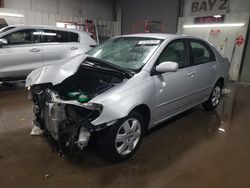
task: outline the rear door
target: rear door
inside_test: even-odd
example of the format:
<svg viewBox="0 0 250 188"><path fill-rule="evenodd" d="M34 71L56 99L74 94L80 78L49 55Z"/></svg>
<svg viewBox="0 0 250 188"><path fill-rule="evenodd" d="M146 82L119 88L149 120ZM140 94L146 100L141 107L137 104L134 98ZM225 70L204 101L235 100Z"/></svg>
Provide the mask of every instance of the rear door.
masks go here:
<svg viewBox="0 0 250 188"><path fill-rule="evenodd" d="M43 66L42 48L40 42L40 34L39 30L35 29L22 29L6 35L2 37L7 40L8 44L4 45L0 49L0 77L24 77L28 75L33 69Z"/></svg>
<svg viewBox="0 0 250 188"><path fill-rule="evenodd" d="M44 29L42 33L43 50L43 54L44 64L47 65L59 62L61 60L69 57L74 56L80 53L79 46L79 37L77 33L70 32L66 31L57 30L49 29Z"/></svg>
<svg viewBox="0 0 250 188"><path fill-rule="evenodd" d="M189 45L191 54L190 57L190 61L191 63L194 67L194 95L197 101L198 102L202 102L209 96L212 89L216 81L217 76L216 78L218 68L216 60L212 50L211 49L208 44L200 40L194 39L189 39Z"/></svg>

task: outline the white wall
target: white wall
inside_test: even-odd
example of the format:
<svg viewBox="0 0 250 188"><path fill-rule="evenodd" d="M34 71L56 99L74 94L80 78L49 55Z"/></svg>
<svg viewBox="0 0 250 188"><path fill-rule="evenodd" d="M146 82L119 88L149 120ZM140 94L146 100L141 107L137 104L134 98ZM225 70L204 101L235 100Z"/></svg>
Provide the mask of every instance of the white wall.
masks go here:
<svg viewBox="0 0 250 188"><path fill-rule="evenodd" d="M204 1L208 2L208 0L184 0L183 17L179 18L178 27L178 34L185 34L194 36L198 36L204 38L208 40L220 51L223 56L228 58L231 64L229 72L231 80L237 81L239 77L239 71L241 66L242 60L242 56L245 44L245 43L239 46L235 45L235 40L238 36L242 35L246 40L246 34L247 34L250 12L250 0L227 0L228 4L227 9L218 14L225 14L225 23L245 23L245 27L232 27L224 28L220 27L214 28L183 28L183 25L188 24L194 24L194 17L197 17L205 15L209 15L211 16L216 13L211 11L206 12L202 11L195 14L191 12L191 6L192 2L198 2ZM213 29L219 29L221 33L217 34L212 34L211 31ZM220 3L224 1L217 0Z"/></svg>
<svg viewBox="0 0 250 188"><path fill-rule="evenodd" d="M178 31L179 34L185 34L193 36L201 37L209 41L219 50L222 55L222 56L227 57L230 61L231 64L229 73L230 75L230 79L236 81L238 80L244 46L245 44L240 45L242 46L238 46L235 44L235 40L238 36L242 35L246 39L246 35L248 26L249 14L247 13L234 13L232 14L226 14L226 15L225 19L227 23L236 23L238 22L245 23L245 26L241 27L232 27L200 28L183 28L183 25L188 24L193 24L194 17L192 16L179 18ZM212 29L216 29L215 30L219 29L221 33L217 34L212 34L211 31Z"/></svg>
<svg viewBox="0 0 250 188"><path fill-rule="evenodd" d="M75 16L88 18L93 19L109 20L113 20L113 0L5 0L4 4L5 8L10 9L15 9L23 11L41 12L42 13L54 14L66 16Z"/></svg>

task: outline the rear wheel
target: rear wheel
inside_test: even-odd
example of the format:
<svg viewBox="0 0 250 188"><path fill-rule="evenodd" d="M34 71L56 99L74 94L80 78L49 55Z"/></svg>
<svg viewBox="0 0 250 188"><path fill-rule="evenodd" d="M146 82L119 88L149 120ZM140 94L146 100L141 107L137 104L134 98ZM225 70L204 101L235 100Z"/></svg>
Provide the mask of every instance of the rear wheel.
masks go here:
<svg viewBox="0 0 250 188"><path fill-rule="evenodd" d="M203 104L204 109L210 111L215 109L219 104L221 100L222 89L222 85L221 82L217 82L214 87L211 94L210 95L209 99L205 102Z"/></svg>
<svg viewBox="0 0 250 188"><path fill-rule="evenodd" d="M144 130L145 125L144 120L140 114L136 112L131 112L127 117L119 121L111 127L104 131L104 133L99 140L98 148L101 155L103 157L108 160L116 162L124 161L132 156L138 148L143 136Z"/></svg>

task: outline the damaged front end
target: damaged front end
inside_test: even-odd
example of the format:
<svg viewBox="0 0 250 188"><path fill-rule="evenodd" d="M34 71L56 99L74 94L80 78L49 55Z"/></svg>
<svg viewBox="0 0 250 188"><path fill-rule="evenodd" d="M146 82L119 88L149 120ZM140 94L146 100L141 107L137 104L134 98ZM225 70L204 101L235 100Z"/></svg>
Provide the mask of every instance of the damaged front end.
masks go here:
<svg viewBox="0 0 250 188"><path fill-rule="evenodd" d="M49 89L41 90L36 87L32 89L33 96L32 99L34 103L33 108L36 118L33 122L34 124L47 132L58 142L59 150L64 153L67 152L71 153L75 145L81 150L87 145L90 138L92 132L102 128L102 126L97 127L92 125L91 122L100 115L101 111L101 105L96 105L92 106L91 104L86 105L82 105L78 102L73 100L64 100L60 99L57 92Z"/></svg>
<svg viewBox="0 0 250 188"><path fill-rule="evenodd" d="M30 98L33 102L33 110L36 118L33 122L33 124L48 132L57 142L59 147L59 151L63 153L72 154L75 147L76 147L82 150L88 143L91 136L95 131L101 130L107 126L106 124L94 125L90 123L101 115L103 107L102 105L91 102L92 99L109 89L120 83L124 80L124 77L114 74L107 74L107 71L94 69L92 67L80 66L76 73L64 80L60 84L54 85L51 83L45 83L33 85L29 88L30 92Z"/></svg>

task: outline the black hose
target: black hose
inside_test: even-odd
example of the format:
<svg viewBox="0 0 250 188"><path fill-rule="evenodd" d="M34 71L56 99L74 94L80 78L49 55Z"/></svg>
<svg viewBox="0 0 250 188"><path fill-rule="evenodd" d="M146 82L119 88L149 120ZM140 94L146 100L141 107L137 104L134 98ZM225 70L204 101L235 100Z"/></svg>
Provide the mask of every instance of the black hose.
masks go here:
<svg viewBox="0 0 250 188"><path fill-rule="evenodd" d="M66 140L66 143L68 143L69 151L69 156L71 156L73 152L74 140L75 137L79 131L80 127L82 126L82 122L83 122L93 114L91 112L89 115L85 117L80 120L74 125L71 127L66 131L62 131L60 125L58 130L59 134L58 141L59 149L59 153L63 153L62 146L62 138L61 138L63 134L65 134L69 133L73 131L69 137L70 138Z"/></svg>

